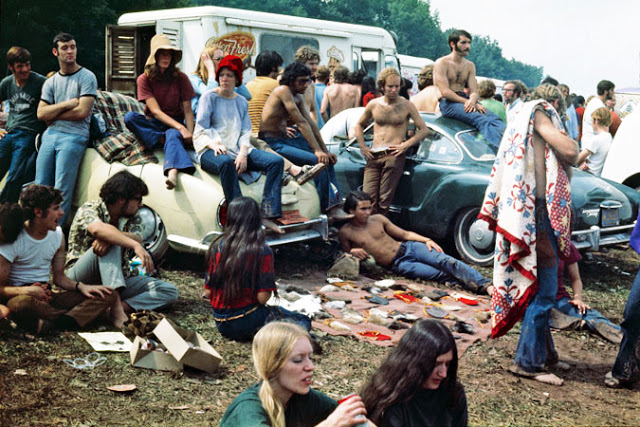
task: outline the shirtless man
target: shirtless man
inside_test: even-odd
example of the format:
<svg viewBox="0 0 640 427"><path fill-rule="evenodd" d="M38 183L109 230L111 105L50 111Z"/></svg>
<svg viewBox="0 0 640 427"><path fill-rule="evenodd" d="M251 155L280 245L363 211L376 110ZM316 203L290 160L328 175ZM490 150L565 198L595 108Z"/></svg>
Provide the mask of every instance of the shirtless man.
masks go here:
<svg viewBox="0 0 640 427"><path fill-rule="evenodd" d="M380 90L384 95L369 102L361 118L355 128L355 132L361 152L367 161L364 172L363 190L372 197L372 205L376 213L386 215L393 201L395 191L402 174L407 150L424 139L428 134L428 129L415 106L410 102L399 96L401 77L398 71L394 68L385 68L378 76L377 83ZM363 130L372 118L374 122L374 140L371 149L365 145ZM409 118L413 120L417 128L414 136L405 141L409 123Z"/></svg>
<svg viewBox="0 0 640 427"><path fill-rule="evenodd" d="M358 87L349 83L349 72L347 68L343 66L339 66L334 70L333 77L333 83L325 89L320 110L323 118L325 122L342 111L346 109L352 108L358 105L359 94Z"/></svg>
<svg viewBox="0 0 640 427"><path fill-rule="evenodd" d="M296 52L294 57L295 61L307 66L310 69L312 81L315 77L315 75L319 66L320 58L319 52L311 46L306 45L300 47ZM318 107L315 100L315 84L310 84L304 92L304 100L311 117L316 125L318 122Z"/></svg>
<svg viewBox="0 0 640 427"><path fill-rule="evenodd" d="M434 69L434 77L435 83L442 94L440 102L440 109L443 116L457 119L475 127L493 146L498 147L506 126L493 112L488 112L478 101L477 83L474 63L464 58L469 54L472 38L466 30L453 30L448 37L451 53L437 60ZM469 97L464 93L465 87L469 89Z"/></svg>
<svg viewBox="0 0 640 427"><path fill-rule="evenodd" d="M479 217L488 221L491 229L496 229L496 259L494 263L494 289L492 297L492 336L497 337L505 333L524 313L514 364L509 370L516 375L554 385L563 385L563 380L554 374L546 372L548 367L569 368L567 364L559 361L549 330L549 312L554 305L558 286L557 271L561 244L568 243L570 236L570 190L567 173L578 158L578 145L565 134L559 116L564 113L564 97L556 86L545 84L537 88L532 95L533 100L543 99L547 103L526 103L520 113L533 118L532 151L524 148L529 140L529 121L516 118L509 126L509 132L517 136L504 140L498 154ZM503 201L514 191L521 195L518 209ZM533 159L533 172L528 166ZM532 270L537 280L532 280ZM516 157L512 153L522 153ZM533 285L537 281L537 290Z"/></svg>
<svg viewBox="0 0 640 427"><path fill-rule="evenodd" d="M434 65L430 64L422 68L418 76L418 87L420 91L417 95L413 96L410 100L416 107L418 111L432 113L439 111L438 103L441 96L440 90L434 85L433 74Z"/></svg>
<svg viewBox="0 0 640 427"><path fill-rule="evenodd" d="M440 246L432 240L413 232L407 231L395 225L382 215L372 215L371 197L362 191L353 191L348 195L344 205L345 212L352 214L353 218L339 230L339 238L343 252L353 255L360 260L365 260L371 255L378 264L389 269L395 274L412 279L432 280L442 283L447 281L460 284L468 291L484 294L491 282L471 267L444 253Z"/></svg>
<svg viewBox="0 0 640 427"><path fill-rule="evenodd" d="M259 138L265 141L275 151L295 164L302 165L323 165L311 170L325 168L314 176L314 180L319 196L322 210L329 214L330 218L343 216L339 208L341 199L333 166L337 160L336 155L329 152L323 141L319 129L311 117L303 96L311 81L311 72L309 68L295 61L286 67L280 81L280 85L272 91L264 106L260 127ZM297 125L298 131L295 137L289 137L287 133L287 120L291 120Z"/></svg>

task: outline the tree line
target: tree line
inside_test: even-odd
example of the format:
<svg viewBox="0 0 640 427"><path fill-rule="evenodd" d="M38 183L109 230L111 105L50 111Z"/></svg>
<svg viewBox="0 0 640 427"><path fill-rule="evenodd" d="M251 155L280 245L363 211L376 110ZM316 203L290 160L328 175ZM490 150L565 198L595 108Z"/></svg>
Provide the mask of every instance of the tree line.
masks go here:
<svg viewBox="0 0 640 427"><path fill-rule="evenodd" d="M67 0L63 2L52 0L0 0L0 65L6 70L5 53L12 45L19 45L31 51L33 69L43 74L58 69L58 63L51 53L53 36L62 31L71 32L76 38L79 47L78 62L96 74L100 86L104 86L105 52L105 26L116 23L119 16L124 13L137 11L205 5L213 4L210 0L93 0ZM447 42L447 30L442 30L437 12L431 10L430 2L422 0L217 0L214 5L382 27L398 35L398 53L434 59L449 53ZM487 36L475 35L469 59L475 62L478 75L500 79L519 79L529 86L537 86L543 77L543 68L504 58L498 43Z"/></svg>

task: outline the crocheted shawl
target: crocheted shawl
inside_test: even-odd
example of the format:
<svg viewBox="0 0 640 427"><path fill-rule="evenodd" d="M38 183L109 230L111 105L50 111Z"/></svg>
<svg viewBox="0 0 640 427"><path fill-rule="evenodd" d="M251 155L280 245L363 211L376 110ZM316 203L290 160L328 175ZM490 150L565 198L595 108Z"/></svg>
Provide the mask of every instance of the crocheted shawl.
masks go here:
<svg viewBox="0 0 640 427"><path fill-rule="evenodd" d="M494 265L494 289L492 297L492 339L504 335L523 316L531 298L537 291L536 223L535 208L535 182L533 136L534 130L534 113L541 110L549 117L556 128L562 130L561 120L554 108L544 100L528 101L507 127L502 139L492 171L479 217L489 223L489 227L496 232L496 241ZM569 256L571 205L570 188L568 176L547 143L545 150L546 180L546 204L551 224L558 242L558 248L561 256Z"/></svg>

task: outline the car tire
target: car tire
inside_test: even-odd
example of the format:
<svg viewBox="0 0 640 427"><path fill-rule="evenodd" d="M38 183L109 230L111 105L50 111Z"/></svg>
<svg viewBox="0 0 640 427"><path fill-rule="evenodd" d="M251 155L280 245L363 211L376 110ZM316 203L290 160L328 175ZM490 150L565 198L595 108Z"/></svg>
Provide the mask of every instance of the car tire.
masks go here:
<svg viewBox="0 0 640 427"><path fill-rule="evenodd" d="M467 208L460 213L457 218L454 229L454 241L456 249L462 259L467 262L481 266L488 266L492 264L494 256L495 242L495 233L488 228L488 222L478 219L479 208Z"/></svg>
<svg viewBox="0 0 640 427"><path fill-rule="evenodd" d="M169 247L166 229L160 216L152 209L147 206L144 206L139 209L138 214L141 218L144 226L143 239L143 245L151 255L156 263L163 259Z"/></svg>

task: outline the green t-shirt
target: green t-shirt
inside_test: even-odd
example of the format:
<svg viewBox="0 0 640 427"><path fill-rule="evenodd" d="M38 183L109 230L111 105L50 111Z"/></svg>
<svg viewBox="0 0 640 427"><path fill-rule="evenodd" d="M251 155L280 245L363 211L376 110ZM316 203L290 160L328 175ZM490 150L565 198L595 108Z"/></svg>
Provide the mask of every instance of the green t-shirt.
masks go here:
<svg viewBox="0 0 640 427"><path fill-rule="evenodd" d="M305 395L294 394L289 401L285 411L286 427L312 427L325 420L337 407L337 402L320 392L310 389L309 393ZM220 427L250 427L271 426L267 413L263 408L258 394L260 383L256 383L236 397L224 413Z"/></svg>
<svg viewBox="0 0 640 427"><path fill-rule="evenodd" d="M504 105L500 102L493 99L486 99L479 101L485 108L494 113L504 122L506 123L506 114Z"/></svg>
<svg viewBox="0 0 640 427"><path fill-rule="evenodd" d="M7 131L11 131L17 129L25 130L37 133L42 132L45 128L45 123L37 119L37 109L41 95L41 90L46 78L38 73L32 72L26 83L22 88L17 86L13 75L8 76L0 82L0 101L9 100L9 115L7 123Z"/></svg>

